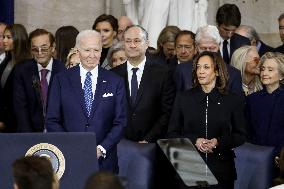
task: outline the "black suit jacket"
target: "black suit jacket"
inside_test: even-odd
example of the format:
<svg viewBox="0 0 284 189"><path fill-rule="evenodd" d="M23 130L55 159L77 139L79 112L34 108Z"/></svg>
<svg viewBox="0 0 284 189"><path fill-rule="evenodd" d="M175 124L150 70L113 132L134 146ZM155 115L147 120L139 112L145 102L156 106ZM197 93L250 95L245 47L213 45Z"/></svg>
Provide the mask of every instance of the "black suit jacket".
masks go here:
<svg viewBox="0 0 284 189"><path fill-rule="evenodd" d="M18 122L18 132L42 132L44 128L44 123L43 108L40 93L39 81L40 81L39 77L39 73L36 61L34 60L29 60L22 64L20 64L15 67L14 86L14 96L13 94L14 102L14 106L15 112ZM54 58L49 85L49 89L50 89L54 75L59 72L66 69L65 68L64 64Z"/></svg>
<svg viewBox="0 0 284 189"><path fill-rule="evenodd" d="M279 52L284 54L284 44L282 44L282 45L277 47L277 48L274 49L274 52Z"/></svg>
<svg viewBox="0 0 284 189"><path fill-rule="evenodd" d="M201 90L201 87L197 87L177 94L173 109L168 131L169 137L184 137L189 138L195 145L197 138L205 138L209 139L216 138L219 143L212 153L207 154L200 152L200 154L207 164L219 182L220 181L228 180L227 181L236 179L236 173L234 165L234 155L233 148L234 148L244 143L246 138L246 128L247 124L244 112L244 98L241 97L235 94L230 93L226 95L219 93L217 89L213 89L210 93L206 94ZM208 113L206 117L206 111L207 104L206 99L208 95ZM207 130L206 127L206 119L207 117Z"/></svg>
<svg viewBox="0 0 284 189"><path fill-rule="evenodd" d="M259 41L261 45L258 51L260 57L266 53L267 52L274 52L274 48L271 47L265 44L264 42L260 41Z"/></svg>
<svg viewBox="0 0 284 189"><path fill-rule="evenodd" d="M161 64L156 64L151 62L151 58L147 57L142 77L137 96L136 101L134 106L131 105L129 89L127 67L127 63L114 68L112 71L117 74L124 78L127 93L128 109L128 124L126 130L126 138L135 141L140 141L145 140L149 142L154 142L158 139L164 137L166 132L170 116L171 110L175 95L175 88L173 80L172 73L169 68L165 65Z"/></svg>

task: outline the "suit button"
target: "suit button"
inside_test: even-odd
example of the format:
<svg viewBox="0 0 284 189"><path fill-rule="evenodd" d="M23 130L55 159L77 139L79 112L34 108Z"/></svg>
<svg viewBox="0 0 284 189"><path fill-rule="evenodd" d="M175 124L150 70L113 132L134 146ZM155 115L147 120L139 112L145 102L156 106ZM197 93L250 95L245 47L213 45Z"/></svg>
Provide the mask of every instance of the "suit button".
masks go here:
<svg viewBox="0 0 284 189"><path fill-rule="evenodd" d="M134 117L137 115L134 113L131 115Z"/></svg>

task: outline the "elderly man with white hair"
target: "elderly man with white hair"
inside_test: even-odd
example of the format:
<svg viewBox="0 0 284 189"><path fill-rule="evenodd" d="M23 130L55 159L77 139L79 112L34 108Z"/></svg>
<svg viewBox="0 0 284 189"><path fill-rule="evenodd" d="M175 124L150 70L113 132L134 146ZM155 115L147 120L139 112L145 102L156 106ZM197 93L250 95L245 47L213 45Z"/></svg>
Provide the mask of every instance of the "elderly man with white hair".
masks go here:
<svg viewBox="0 0 284 189"><path fill-rule="evenodd" d="M101 34L93 30L84 30L77 35L75 48L77 48L80 60L80 64L62 72L54 76L49 98L46 119L46 128L48 132L92 132L96 134L97 147L92 146L91 148L97 150L97 156L100 170L104 170L118 173L118 169L117 144L123 136L123 132L127 122L127 103L124 82L122 78L111 72L100 67L99 62L102 50L102 38Z"/></svg>
<svg viewBox="0 0 284 189"><path fill-rule="evenodd" d="M218 30L216 26L211 25L207 25L207 26L200 27L197 31L195 38L195 42L197 51L199 53L201 53L205 51L216 52L220 52L220 49L221 37ZM178 65L176 71L175 75L175 79L177 87L177 90L180 91L186 90L192 88L192 62L188 62L188 63ZM240 71L227 64L226 64L229 76L228 89L240 95L243 95Z"/></svg>

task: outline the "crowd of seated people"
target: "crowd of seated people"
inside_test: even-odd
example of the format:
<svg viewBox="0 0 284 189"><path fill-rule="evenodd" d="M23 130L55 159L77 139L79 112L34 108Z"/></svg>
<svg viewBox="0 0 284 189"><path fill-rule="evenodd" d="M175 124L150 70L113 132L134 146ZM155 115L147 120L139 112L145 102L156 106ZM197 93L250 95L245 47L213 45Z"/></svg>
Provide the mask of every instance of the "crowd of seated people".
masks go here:
<svg viewBox="0 0 284 189"><path fill-rule="evenodd" d="M89 30L79 31L73 26L60 26L54 35L46 29L38 28L28 34L24 26L20 24L7 25L0 22L0 132L6 133L43 132L98 132L97 154L101 170L108 170L118 173L116 146L122 138L144 145L148 143L155 143L160 139L171 137L185 137L190 139L219 182L214 188L234 188L234 181L237 177L234 164L234 148L248 142L258 145L275 147L273 157L283 157L280 153L284 145L284 99L283 92L284 64L283 45L273 48L261 41L257 31L251 26L241 25L241 12L235 4L225 4L218 8L216 16L216 26L208 25L200 27L196 33L173 26L168 26L163 29L158 37L156 50L149 46L148 33L143 27L136 25L126 16L116 18L112 15L103 14L97 17ZM284 12L278 19L280 38L284 44ZM101 182L101 176L95 175L85 187L89 189L94 183ZM83 122L74 127L70 122L78 122L70 113L76 107L75 113ZM278 175L276 166L273 175ZM113 176L105 174L106 179ZM97 128L103 125L107 128Z"/></svg>

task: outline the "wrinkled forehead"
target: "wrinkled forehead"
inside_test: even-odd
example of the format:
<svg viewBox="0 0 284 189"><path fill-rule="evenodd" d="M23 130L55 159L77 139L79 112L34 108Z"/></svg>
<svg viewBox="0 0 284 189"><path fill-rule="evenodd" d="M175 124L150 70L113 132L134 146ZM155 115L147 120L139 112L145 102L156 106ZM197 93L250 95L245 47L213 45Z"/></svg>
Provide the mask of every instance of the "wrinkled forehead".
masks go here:
<svg viewBox="0 0 284 189"><path fill-rule="evenodd" d="M100 35L89 35L85 36L82 36L79 42L80 46L80 47L89 48L97 47L100 46L98 47L102 46L102 39Z"/></svg>

